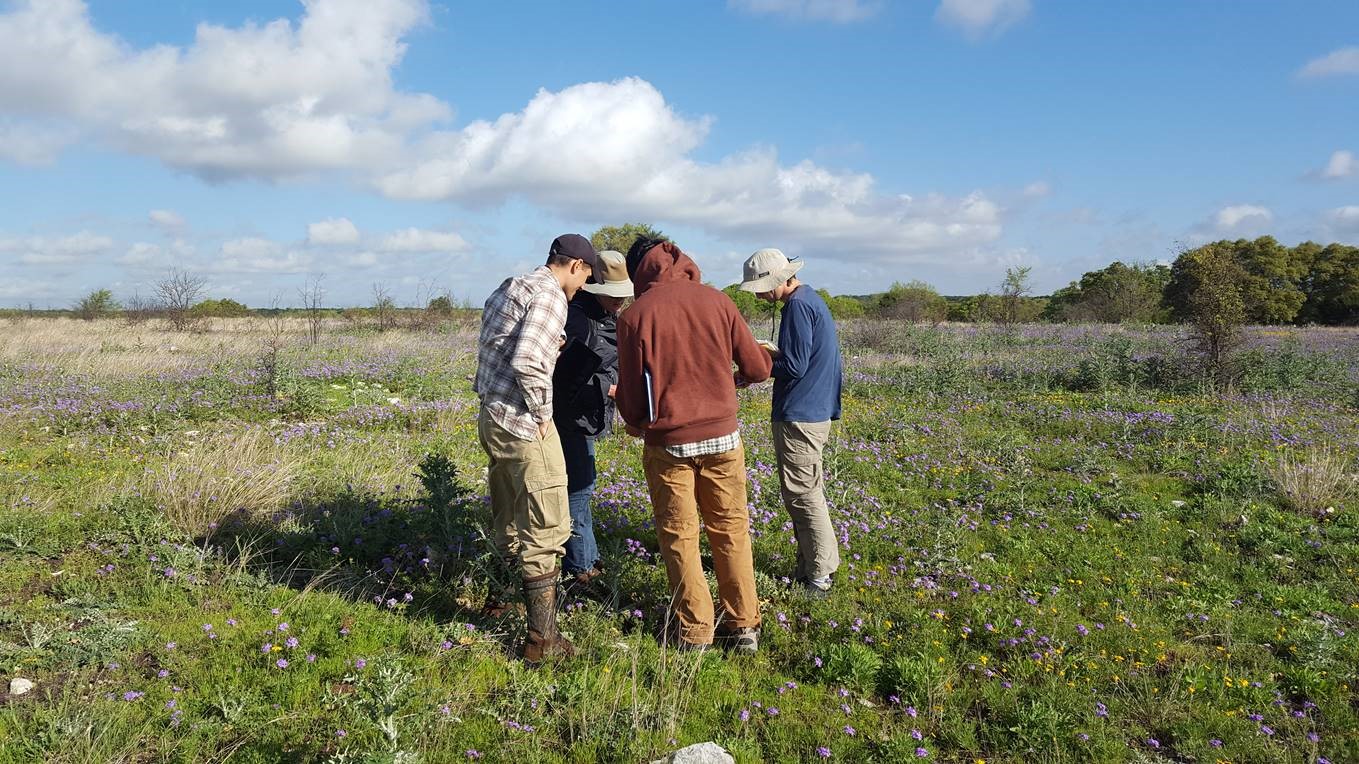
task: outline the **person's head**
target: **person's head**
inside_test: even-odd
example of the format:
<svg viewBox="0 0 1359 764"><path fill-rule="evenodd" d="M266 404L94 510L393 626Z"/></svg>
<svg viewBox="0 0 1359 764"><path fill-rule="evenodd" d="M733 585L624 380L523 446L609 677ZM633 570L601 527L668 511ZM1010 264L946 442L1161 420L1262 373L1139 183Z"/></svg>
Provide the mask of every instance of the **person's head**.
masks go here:
<svg viewBox="0 0 1359 764"><path fill-rule="evenodd" d="M645 255L658 245L666 243L668 240L662 237L648 237L644 236L637 238L630 247L626 257L626 269L629 277L633 276Z"/></svg>
<svg viewBox="0 0 1359 764"><path fill-rule="evenodd" d="M598 261L598 255L588 240L577 234L564 234L553 241L548 254L546 265L551 269L561 285L568 299L572 298L575 294L591 277Z"/></svg>
<svg viewBox="0 0 1359 764"><path fill-rule="evenodd" d="M787 300L800 284L795 274L805 265L803 261L790 261L779 249L767 248L756 251L745 262L743 268L743 280L739 288L745 291L754 293L758 298L771 302Z"/></svg>
<svg viewBox="0 0 1359 764"><path fill-rule="evenodd" d="M633 295L633 285L628 275L625 255L612 250L599 251L593 283L584 284L583 289L593 295L605 311L616 314L620 311L625 300Z"/></svg>

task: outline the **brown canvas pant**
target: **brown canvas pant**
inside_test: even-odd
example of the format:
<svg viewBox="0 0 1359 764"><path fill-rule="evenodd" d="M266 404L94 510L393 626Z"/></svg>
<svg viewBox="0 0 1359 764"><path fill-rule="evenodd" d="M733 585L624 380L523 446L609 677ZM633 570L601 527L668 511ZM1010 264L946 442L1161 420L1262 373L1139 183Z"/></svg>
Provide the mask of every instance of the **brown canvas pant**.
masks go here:
<svg viewBox="0 0 1359 764"><path fill-rule="evenodd" d="M663 447L645 446L643 454L643 466L651 496L658 538L672 597L672 609L679 622L681 640L695 644L712 643L716 616L710 588L702 568L699 541L699 522L701 517L709 540L717 580L724 628L754 627L760 625L759 604L755 587L746 484L744 450L742 446L720 454L683 458L671 456Z"/></svg>
<svg viewBox="0 0 1359 764"><path fill-rule="evenodd" d="M798 548L795 577L804 580L820 579L835 572L840 564L837 539L829 517L829 511L824 492L823 451L831 429L831 421L813 423L772 421L772 431L782 499L792 521Z"/></svg>
<svg viewBox="0 0 1359 764"><path fill-rule="evenodd" d="M494 542L501 558L516 558L526 579L556 571L570 530L566 469L559 437L555 427L541 440L523 440L503 428L483 408L478 419L479 442L489 458L488 485L491 498Z"/></svg>

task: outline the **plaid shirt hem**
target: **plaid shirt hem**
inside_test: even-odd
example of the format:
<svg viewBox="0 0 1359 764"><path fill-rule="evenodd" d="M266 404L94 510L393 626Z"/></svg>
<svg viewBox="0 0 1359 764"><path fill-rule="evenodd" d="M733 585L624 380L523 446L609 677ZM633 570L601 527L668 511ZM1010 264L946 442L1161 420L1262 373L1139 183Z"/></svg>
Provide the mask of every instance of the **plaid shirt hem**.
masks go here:
<svg viewBox="0 0 1359 764"><path fill-rule="evenodd" d="M741 445L739 431L730 434L693 443L666 446L665 450L672 456L679 458L688 458L723 453L736 448Z"/></svg>

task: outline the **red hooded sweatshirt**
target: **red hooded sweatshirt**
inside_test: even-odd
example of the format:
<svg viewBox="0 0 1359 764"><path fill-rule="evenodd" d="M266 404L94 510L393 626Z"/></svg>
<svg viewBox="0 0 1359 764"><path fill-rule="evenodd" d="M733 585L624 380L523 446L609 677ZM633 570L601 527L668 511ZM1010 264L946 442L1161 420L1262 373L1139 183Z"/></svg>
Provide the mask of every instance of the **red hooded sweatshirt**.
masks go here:
<svg viewBox="0 0 1359 764"><path fill-rule="evenodd" d="M737 400L732 371L733 360L744 378L751 382L765 381L771 373L771 356L756 343L753 333L730 298L702 282L698 266L674 244L666 242L647 251L632 276L636 300L618 319L619 376L615 395L619 412L626 423L643 431L647 445L666 446L694 443L737 431Z"/></svg>

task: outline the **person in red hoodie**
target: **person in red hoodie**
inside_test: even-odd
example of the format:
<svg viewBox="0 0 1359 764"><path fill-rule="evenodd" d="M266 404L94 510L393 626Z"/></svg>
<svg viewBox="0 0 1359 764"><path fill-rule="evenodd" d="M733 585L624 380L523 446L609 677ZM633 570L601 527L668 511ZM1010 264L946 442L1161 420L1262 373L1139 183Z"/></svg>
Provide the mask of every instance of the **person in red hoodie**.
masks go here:
<svg viewBox="0 0 1359 764"><path fill-rule="evenodd" d="M657 533L678 625L680 649L703 650L717 639L740 654L757 652L760 619L751 548L744 451L738 432L735 363L743 383L756 383L769 379L773 359L759 344L730 297L702 282L699 267L671 241L643 238L632 246L625 261L637 300L618 319L619 368L616 395L617 408L631 433L644 438L643 467L652 501ZM700 561L699 518L708 534L723 613L717 629L712 598Z"/></svg>

